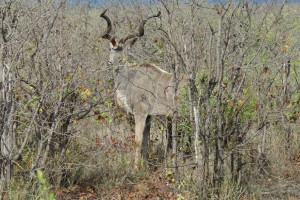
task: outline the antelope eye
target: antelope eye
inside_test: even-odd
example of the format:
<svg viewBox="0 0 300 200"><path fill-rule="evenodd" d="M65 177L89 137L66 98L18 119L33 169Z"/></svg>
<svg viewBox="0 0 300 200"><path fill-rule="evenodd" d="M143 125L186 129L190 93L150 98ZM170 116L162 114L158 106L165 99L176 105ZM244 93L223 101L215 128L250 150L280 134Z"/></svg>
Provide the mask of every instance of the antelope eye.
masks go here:
<svg viewBox="0 0 300 200"><path fill-rule="evenodd" d="M113 49L116 51L122 51L123 49L123 48L119 46L116 48Z"/></svg>

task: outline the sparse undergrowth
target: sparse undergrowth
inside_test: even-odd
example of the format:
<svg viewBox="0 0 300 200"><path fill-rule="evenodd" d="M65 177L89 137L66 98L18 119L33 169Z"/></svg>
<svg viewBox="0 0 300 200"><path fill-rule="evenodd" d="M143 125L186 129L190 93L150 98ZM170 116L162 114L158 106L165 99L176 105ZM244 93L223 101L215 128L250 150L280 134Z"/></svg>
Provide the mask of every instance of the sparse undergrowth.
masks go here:
<svg viewBox="0 0 300 200"><path fill-rule="evenodd" d="M181 167L176 174L173 168L166 168L164 163L157 163L158 167L146 167L135 173L133 169L133 134L129 125L114 126L110 131L110 139L105 137L105 132L100 133L96 130L103 130L104 124L91 119L89 122L83 122L88 131L92 131L94 136L91 138L87 132L82 132L80 138L80 149L85 151L87 155L94 155L93 158L87 160L85 156L81 158L73 157L82 161L78 163L82 169L82 173L75 185L73 184L65 188L55 190L56 198L61 199L148 199L201 199L197 194L198 187L197 182L197 172L194 167L190 166ZM300 185L299 175L300 169L300 160L298 151L299 141L296 134L292 141L295 141L288 152L283 150L285 149L284 135L279 133L274 127L270 127L268 133L268 138L270 144L267 148L267 162L260 170L257 166L260 158L256 158L252 161L258 163L251 163L250 155L245 155L247 163L243 169L244 171L240 183L242 187L231 182L230 176L226 177L221 189L221 199L241 199L245 200L260 199L287 199L294 200L300 197L299 189ZM254 139L253 143L245 147L248 151L255 150L253 156L257 156L257 144ZM211 200L216 198L215 190L207 191ZM98 141L97 138L107 138L104 140ZM123 123L127 124L125 118ZM278 134L276 138L273 134ZM123 130L121 134L119 130ZM160 155L152 155L155 157Z"/></svg>

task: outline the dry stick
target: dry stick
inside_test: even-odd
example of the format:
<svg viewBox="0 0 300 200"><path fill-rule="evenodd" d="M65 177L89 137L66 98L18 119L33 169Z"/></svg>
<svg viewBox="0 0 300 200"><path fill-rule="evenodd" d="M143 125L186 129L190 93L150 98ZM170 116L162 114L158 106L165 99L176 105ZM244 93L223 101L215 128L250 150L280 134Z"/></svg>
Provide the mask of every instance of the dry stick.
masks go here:
<svg viewBox="0 0 300 200"><path fill-rule="evenodd" d="M215 175L214 180L214 185L218 188L220 187L221 177L222 160L223 158L221 146L221 142L222 134L221 136L222 124L222 116L220 112L221 112L221 92L224 69L223 68L222 54L221 49L221 39L223 26L223 19L225 15L220 13L218 24L217 46L217 68L216 73L217 71L218 87L218 92L217 97L218 101L216 109L216 113L218 113L217 124L217 129L215 132L215 148L216 148L214 164L214 171ZM222 8L221 11L222 13Z"/></svg>
<svg viewBox="0 0 300 200"><path fill-rule="evenodd" d="M42 97L34 112L34 113L28 128L27 129L25 138L20 148L19 149L17 154L15 155L14 160L18 160L20 157L27 143L29 136L29 135L31 132L31 130L37 114L38 114L38 112L41 107L42 103L41 103L45 97L44 92L46 91L44 90L42 94ZM46 89L47 87L48 86L44 87Z"/></svg>

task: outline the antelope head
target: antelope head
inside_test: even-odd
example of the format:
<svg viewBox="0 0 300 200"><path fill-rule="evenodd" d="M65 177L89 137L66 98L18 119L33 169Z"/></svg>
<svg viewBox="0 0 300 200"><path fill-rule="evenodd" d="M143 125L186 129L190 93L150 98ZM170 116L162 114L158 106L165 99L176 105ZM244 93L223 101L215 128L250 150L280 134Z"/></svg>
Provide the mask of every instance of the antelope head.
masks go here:
<svg viewBox="0 0 300 200"><path fill-rule="evenodd" d="M120 59L122 59L123 52L126 47L131 47L134 45L138 38L144 36L144 27L147 21L152 18L156 17L160 17L161 13L160 10L157 15L152 15L148 17L139 24L139 28L138 33L136 33L130 34L125 37L121 38L123 39L117 40L112 34L111 36L112 26L111 20L105 14L107 10L106 8L100 15L103 19L105 19L107 23L107 27L105 32L103 33L101 37L110 41L110 54L108 64L112 65L117 63Z"/></svg>

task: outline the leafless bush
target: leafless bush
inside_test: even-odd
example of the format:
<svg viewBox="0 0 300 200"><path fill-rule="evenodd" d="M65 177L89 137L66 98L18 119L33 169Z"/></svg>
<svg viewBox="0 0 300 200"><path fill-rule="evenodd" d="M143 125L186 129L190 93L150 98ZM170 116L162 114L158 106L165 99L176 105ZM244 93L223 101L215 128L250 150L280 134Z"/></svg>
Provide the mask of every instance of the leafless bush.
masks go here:
<svg viewBox="0 0 300 200"><path fill-rule="evenodd" d="M1 168L2 192L6 185L6 180L13 178L15 164L23 168L25 172L29 175L37 169L44 169L45 174L52 177L52 183L60 185L64 171L66 159L66 149L69 143L69 137L75 133L71 125L88 116L92 109L102 104L110 94L108 80L104 78L106 74L105 69L100 67L103 63L99 54L100 50L93 41L97 41L98 35L91 29L97 29L97 26L89 26L90 11L85 8L70 8L65 0L59 3L52 1L48 1L32 4L20 1L10 1L1 8L2 35L1 46L1 70L3 74L1 84L2 98L1 103L4 115L1 116ZM50 162L49 158L54 159Z"/></svg>

